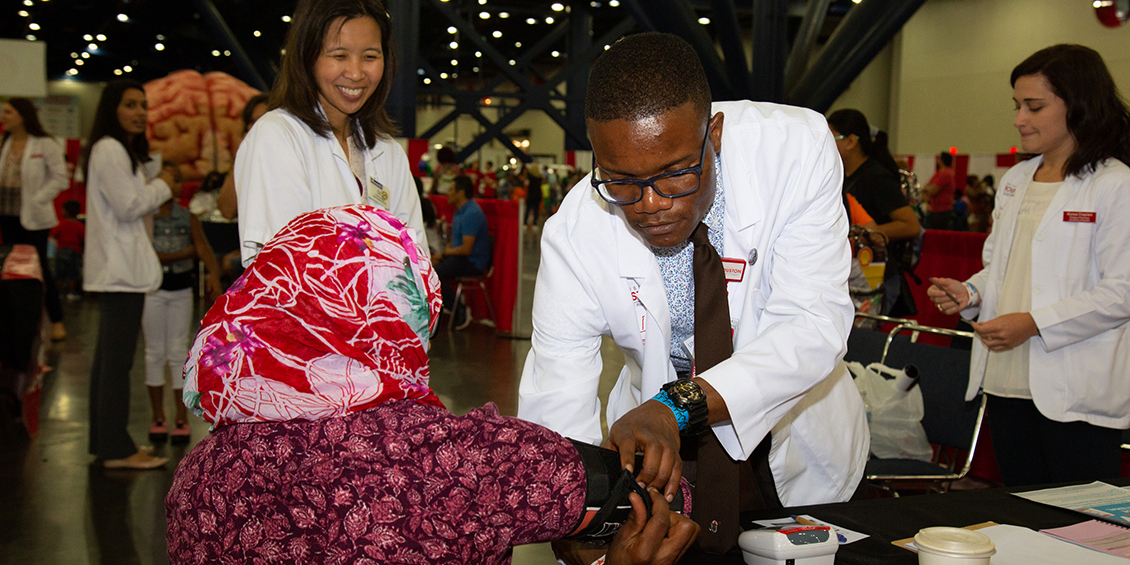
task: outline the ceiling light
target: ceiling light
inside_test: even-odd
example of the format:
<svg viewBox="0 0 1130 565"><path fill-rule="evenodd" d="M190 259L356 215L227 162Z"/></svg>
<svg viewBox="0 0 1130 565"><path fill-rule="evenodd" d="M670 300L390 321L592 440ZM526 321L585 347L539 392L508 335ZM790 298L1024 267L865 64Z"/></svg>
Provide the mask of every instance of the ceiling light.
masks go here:
<svg viewBox="0 0 1130 565"><path fill-rule="evenodd" d="M77 66L81 66L85 64L85 63L86 62L81 59L76 59L76 60L72 62Z"/></svg>
<svg viewBox="0 0 1130 565"><path fill-rule="evenodd" d="M478 3L481 5L485 5L487 2L487 0L478 0Z"/></svg>
<svg viewBox="0 0 1130 565"><path fill-rule="evenodd" d="M28 34L25 38L29 41L36 41L36 36L32 35L33 34Z"/></svg>
<svg viewBox="0 0 1130 565"><path fill-rule="evenodd" d="M88 41L88 42L93 41L94 37L93 36L89 34L85 34L84 36L83 34L83 40Z"/></svg>
<svg viewBox="0 0 1130 565"><path fill-rule="evenodd" d="M24 17L29 17L29 13L28 12L24 10L20 10L18 13L19 16Z"/></svg>
<svg viewBox="0 0 1130 565"><path fill-rule="evenodd" d="M707 25L710 23L710 19L707 17L701 17L697 20L699 24L703 25Z"/></svg>
<svg viewBox="0 0 1130 565"><path fill-rule="evenodd" d="M426 77L423 80L424 84L429 84L431 83L431 79Z"/></svg>
<svg viewBox="0 0 1130 565"><path fill-rule="evenodd" d="M40 30L40 25L36 23L30 23L28 27L32 30L36 31Z"/></svg>
<svg viewBox="0 0 1130 565"><path fill-rule="evenodd" d="M619 1L617 0L610 0L609 5L609 6L614 7L618 7L619 5Z"/></svg>
<svg viewBox="0 0 1130 565"><path fill-rule="evenodd" d="M94 37L99 41L103 41L102 42L106 41L106 36L103 34L98 34Z"/></svg>
<svg viewBox="0 0 1130 565"><path fill-rule="evenodd" d="M853 3L858 4L859 4L861 0L852 0Z"/></svg>
<svg viewBox="0 0 1130 565"><path fill-rule="evenodd" d="M493 37L496 38L501 38L502 36L502 32L498 30L495 30L492 34Z"/></svg>
<svg viewBox="0 0 1130 565"><path fill-rule="evenodd" d="M291 17L288 15L283 15L281 18L282 21L286 23L290 23L291 21Z"/></svg>
<svg viewBox="0 0 1130 565"><path fill-rule="evenodd" d="M158 51L163 51L165 48L164 44L160 43L156 43L158 44L155 44L155 49Z"/></svg>
<svg viewBox="0 0 1130 565"><path fill-rule="evenodd" d="M481 51L476 51L475 53L475 57L477 58L481 58L482 56L482 55Z"/></svg>
<svg viewBox="0 0 1130 565"><path fill-rule="evenodd" d="M479 18L485 20L490 18L490 13L485 11L479 13Z"/></svg>
<svg viewBox="0 0 1130 565"><path fill-rule="evenodd" d="M440 78L443 79L447 79L448 77L448 75L445 71L444 73L440 73Z"/></svg>
<svg viewBox="0 0 1130 565"><path fill-rule="evenodd" d="M605 45L604 48L605 52L606 51L610 48L610 45Z"/></svg>
<svg viewBox="0 0 1130 565"><path fill-rule="evenodd" d="M123 67L123 70L126 72L132 72L133 69L132 66L127 65Z"/></svg>
<svg viewBox="0 0 1130 565"><path fill-rule="evenodd" d="M218 50L212 50L211 54L215 57L221 56L220 55L220 51Z"/></svg>
<svg viewBox="0 0 1130 565"><path fill-rule="evenodd" d="M78 73L77 69L71 68L66 71L67 76L73 76L77 74Z"/></svg>
<svg viewBox="0 0 1130 565"><path fill-rule="evenodd" d="M449 47L452 49L457 49L459 44L455 41L453 41L449 43Z"/></svg>
<svg viewBox="0 0 1130 565"><path fill-rule="evenodd" d="M418 68L417 73L417 74L421 76L425 75L425 70L422 68Z"/></svg>
<svg viewBox="0 0 1130 565"><path fill-rule="evenodd" d="M73 58L79 58L79 54L77 52L73 52L69 55Z"/></svg>
<svg viewBox="0 0 1130 565"><path fill-rule="evenodd" d="M33 0L24 0L24 5L29 7L34 5L35 4L31 1Z"/></svg>
<svg viewBox="0 0 1130 565"><path fill-rule="evenodd" d="M564 6L563 4L558 2L559 3L553 3L550 8L554 11L560 12L560 11L564 10Z"/></svg>
<svg viewBox="0 0 1130 565"><path fill-rule="evenodd" d="M449 26L447 29L447 31L449 34L453 34L457 33L457 28L453 26Z"/></svg>
<svg viewBox="0 0 1130 565"><path fill-rule="evenodd" d="M225 56L230 56L231 54L230 50L225 50L224 53Z"/></svg>
<svg viewBox="0 0 1130 565"><path fill-rule="evenodd" d="M434 149L438 150L443 148L443 145L441 144L434 144Z"/></svg>
<svg viewBox="0 0 1130 565"><path fill-rule="evenodd" d="M554 19L553 17L546 17L545 19L545 23L548 24L553 24L555 20Z"/></svg>
<svg viewBox="0 0 1130 565"><path fill-rule="evenodd" d="M507 12L503 11L498 14L498 17L502 19L507 19L511 15Z"/></svg>
<svg viewBox="0 0 1130 565"><path fill-rule="evenodd" d="M119 13L117 16L118 21L123 23L129 21L129 16L123 13Z"/></svg>
<svg viewBox="0 0 1130 565"><path fill-rule="evenodd" d="M89 51L96 51L98 50L98 46L94 43L90 43L87 47Z"/></svg>
<svg viewBox="0 0 1130 565"><path fill-rule="evenodd" d="M531 17L526 19L526 23L529 25L533 25L537 23L537 21L536 19Z"/></svg>
<svg viewBox="0 0 1130 565"><path fill-rule="evenodd" d="M515 42L515 47L520 49L522 47L522 43L519 41L520 42Z"/></svg>
<svg viewBox="0 0 1130 565"><path fill-rule="evenodd" d="M477 67L473 67L472 70L473 72L478 73L480 70L480 68L476 66Z"/></svg>
<svg viewBox="0 0 1130 565"><path fill-rule="evenodd" d="M254 37L259 37L261 36L261 32L259 30L256 30L252 32Z"/></svg>
<svg viewBox="0 0 1130 565"><path fill-rule="evenodd" d="M458 78L458 74L456 73L452 73L451 76L451 78Z"/></svg>
<svg viewBox="0 0 1130 565"><path fill-rule="evenodd" d="M90 53L85 51L81 53L81 58L86 59L90 57Z"/></svg>
<svg viewBox="0 0 1130 565"><path fill-rule="evenodd" d="M453 66L457 66L458 64L458 60L456 59L452 59L451 61L451 65Z"/></svg>
<svg viewBox="0 0 1130 565"><path fill-rule="evenodd" d="M555 50L551 52L552 57L556 57L555 58L560 56L560 52Z"/></svg>
<svg viewBox="0 0 1130 565"><path fill-rule="evenodd" d="M159 34L155 36L158 41L161 41L165 40L165 36L161 34Z"/></svg>
<svg viewBox="0 0 1130 565"><path fill-rule="evenodd" d="M509 64L512 66L516 65L516 61L514 59L510 59L512 60L509 60Z"/></svg>
<svg viewBox="0 0 1130 565"><path fill-rule="evenodd" d="M122 75L122 70L120 69L114 69L114 71L113 71L115 75Z"/></svg>

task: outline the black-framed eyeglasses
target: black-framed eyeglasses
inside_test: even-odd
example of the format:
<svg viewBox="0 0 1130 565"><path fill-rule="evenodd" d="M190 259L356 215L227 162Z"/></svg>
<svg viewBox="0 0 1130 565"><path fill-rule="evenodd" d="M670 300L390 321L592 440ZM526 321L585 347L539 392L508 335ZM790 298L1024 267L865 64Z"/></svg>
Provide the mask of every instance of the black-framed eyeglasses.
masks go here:
<svg viewBox="0 0 1130 565"><path fill-rule="evenodd" d="M710 137L711 126L708 119L706 134L703 141L698 164L694 166L664 173L645 179L613 179L605 180L599 179L600 169L596 166L595 154L592 159L592 174L590 178L591 185L603 199L612 204L623 205L633 204L642 200L644 188L650 186L657 195L666 198L677 198L691 194L699 190L703 170L706 144Z"/></svg>

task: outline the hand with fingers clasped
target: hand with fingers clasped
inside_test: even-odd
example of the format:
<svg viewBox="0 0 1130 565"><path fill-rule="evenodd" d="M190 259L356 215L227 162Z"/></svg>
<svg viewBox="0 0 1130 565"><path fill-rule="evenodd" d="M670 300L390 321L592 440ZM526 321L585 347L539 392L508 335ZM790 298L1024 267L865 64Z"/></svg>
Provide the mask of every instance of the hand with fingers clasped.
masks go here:
<svg viewBox="0 0 1130 565"><path fill-rule="evenodd" d="M1010 350L1023 343L1030 338L1039 334L1039 330L1032 316L1026 312L1001 315L991 320L981 323L971 323L978 337L991 351L998 352Z"/></svg>
<svg viewBox="0 0 1130 565"><path fill-rule="evenodd" d="M689 518L670 510L662 494L654 488L649 488L648 493L651 498L651 517L648 518L644 502L638 494L632 492L628 497L632 505L632 512L628 520L621 526L609 548L605 561L605 565L672 565L677 562L696 538L700 527Z"/></svg>
<svg viewBox="0 0 1130 565"><path fill-rule="evenodd" d="M636 473L637 481L645 487L653 487L662 491L667 501L671 501L678 488L682 472L682 462L679 456L680 440L678 423L671 409L656 400L649 400L620 417L611 427L605 447L619 452L622 468L629 469ZM643 452L642 469L633 468L637 451Z"/></svg>

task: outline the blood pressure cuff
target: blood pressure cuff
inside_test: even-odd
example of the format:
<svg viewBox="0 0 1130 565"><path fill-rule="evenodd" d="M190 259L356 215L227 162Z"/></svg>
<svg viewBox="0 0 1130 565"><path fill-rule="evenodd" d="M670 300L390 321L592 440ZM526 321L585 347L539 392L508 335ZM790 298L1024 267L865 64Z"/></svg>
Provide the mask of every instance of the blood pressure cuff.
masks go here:
<svg viewBox="0 0 1130 565"><path fill-rule="evenodd" d="M635 491L644 502L649 520L651 516L651 497L645 489L639 486L633 473L621 468L619 452L570 439L580 456L586 473L586 491L585 508L578 524L566 539L587 543L609 544L622 524L628 520L632 510L629 494ZM669 507L678 511L684 508L683 493L680 487ZM642 455L637 454L634 469L642 469Z"/></svg>

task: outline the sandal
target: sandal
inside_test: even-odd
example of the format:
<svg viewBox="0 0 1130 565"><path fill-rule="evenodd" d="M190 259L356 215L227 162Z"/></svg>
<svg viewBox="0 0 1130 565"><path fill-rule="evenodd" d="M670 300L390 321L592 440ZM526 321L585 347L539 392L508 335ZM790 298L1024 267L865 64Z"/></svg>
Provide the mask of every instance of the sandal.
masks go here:
<svg viewBox="0 0 1130 565"><path fill-rule="evenodd" d="M149 432L149 440L155 443L164 443L168 437L168 431L167 426L164 420L161 419L154 422L151 426Z"/></svg>
<svg viewBox="0 0 1130 565"><path fill-rule="evenodd" d="M174 444L181 444L189 442L191 435L191 430L186 421L178 420L171 434L171 442Z"/></svg>

